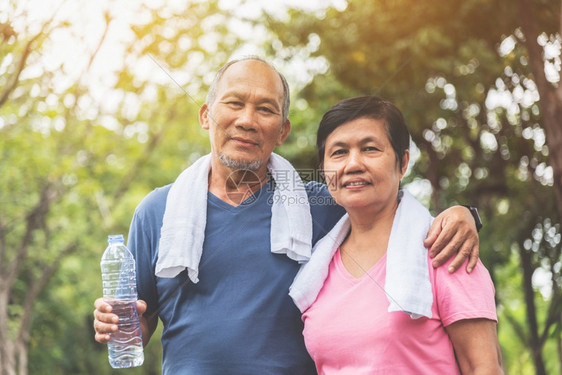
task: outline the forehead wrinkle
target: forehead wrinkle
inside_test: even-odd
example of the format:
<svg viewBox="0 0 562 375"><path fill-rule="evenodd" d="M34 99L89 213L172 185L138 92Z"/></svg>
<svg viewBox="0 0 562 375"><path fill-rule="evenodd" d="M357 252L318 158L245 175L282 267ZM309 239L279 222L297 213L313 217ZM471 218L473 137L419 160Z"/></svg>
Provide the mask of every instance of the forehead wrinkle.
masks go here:
<svg viewBox="0 0 562 375"><path fill-rule="evenodd" d="M368 136L363 138L356 141L354 139L348 140L342 140L332 143L328 142L328 146L331 147L345 147L349 145L350 143L354 143L356 142L362 145L372 142L377 143L381 143L381 142L380 138L375 136L370 135Z"/></svg>
<svg viewBox="0 0 562 375"><path fill-rule="evenodd" d="M274 106L278 110L280 110L282 106L280 97L276 99L274 95L260 94L255 92L255 89L251 92L235 89L227 90L219 98L219 100L223 100L229 97L233 97L242 100L247 100L254 95L255 99L253 100L257 104L269 104Z"/></svg>

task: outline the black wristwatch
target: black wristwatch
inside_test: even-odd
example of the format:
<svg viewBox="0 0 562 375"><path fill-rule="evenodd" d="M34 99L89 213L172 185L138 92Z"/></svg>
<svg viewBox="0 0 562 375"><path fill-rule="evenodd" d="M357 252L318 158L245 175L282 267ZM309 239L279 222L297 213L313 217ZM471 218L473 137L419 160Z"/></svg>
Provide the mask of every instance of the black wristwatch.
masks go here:
<svg viewBox="0 0 562 375"><path fill-rule="evenodd" d="M467 205L461 205L468 209L472 215L475 221L476 227L478 232L479 232L483 225L477 209L478 208Z"/></svg>

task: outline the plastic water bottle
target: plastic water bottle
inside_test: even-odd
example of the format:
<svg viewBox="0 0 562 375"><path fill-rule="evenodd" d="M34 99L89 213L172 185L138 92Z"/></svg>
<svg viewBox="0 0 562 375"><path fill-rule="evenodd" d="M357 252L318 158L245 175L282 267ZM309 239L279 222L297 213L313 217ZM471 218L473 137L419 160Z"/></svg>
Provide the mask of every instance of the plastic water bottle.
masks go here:
<svg viewBox="0 0 562 375"><path fill-rule="evenodd" d="M111 338L108 344L108 355L110 365L114 368L123 368L134 367L142 365L144 358L141 329L136 307L137 296L136 283L135 261L131 253L124 243L123 235L109 235L108 240L108 246L102 257L101 264L104 300L112 306L112 312L118 315L119 319L118 324L119 330L110 334Z"/></svg>

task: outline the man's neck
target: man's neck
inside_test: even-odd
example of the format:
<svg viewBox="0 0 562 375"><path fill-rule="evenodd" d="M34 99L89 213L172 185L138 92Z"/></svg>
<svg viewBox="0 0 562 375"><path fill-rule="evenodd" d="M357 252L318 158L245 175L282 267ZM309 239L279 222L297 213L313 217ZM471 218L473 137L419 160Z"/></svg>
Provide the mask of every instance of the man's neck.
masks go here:
<svg viewBox="0 0 562 375"><path fill-rule="evenodd" d="M233 206L238 206L257 191L268 181L267 166L265 165L255 171L245 170L233 170L223 165L221 162L211 162L211 170L209 176L209 192L213 193L216 197Z"/></svg>

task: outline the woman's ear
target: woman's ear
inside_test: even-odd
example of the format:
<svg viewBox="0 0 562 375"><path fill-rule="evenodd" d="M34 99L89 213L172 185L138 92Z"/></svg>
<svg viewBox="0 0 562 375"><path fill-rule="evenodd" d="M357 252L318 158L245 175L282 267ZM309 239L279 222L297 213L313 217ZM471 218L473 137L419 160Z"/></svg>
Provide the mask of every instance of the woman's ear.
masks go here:
<svg viewBox="0 0 562 375"><path fill-rule="evenodd" d="M410 156L409 150L407 149L406 149L402 158L402 162L400 174L401 174L401 178L404 176L407 170L409 162Z"/></svg>

